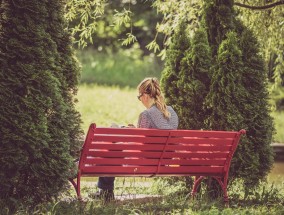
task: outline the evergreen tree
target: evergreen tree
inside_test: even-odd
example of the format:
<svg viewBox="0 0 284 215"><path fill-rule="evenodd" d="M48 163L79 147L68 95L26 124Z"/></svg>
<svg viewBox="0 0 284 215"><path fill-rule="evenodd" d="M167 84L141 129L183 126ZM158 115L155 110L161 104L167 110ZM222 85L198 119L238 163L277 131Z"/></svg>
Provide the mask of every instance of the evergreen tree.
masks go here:
<svg viewBox="0 0 284 215"><path fill-rule="evenodd" d="M162 75L161 79L161 83L162 89L166 99L167 104L171 105L174 109L178 109L181 101L179 101L180 97L180 92L178 87L177 82L179 78L181 69L181 62L185 55L185 51L189 48L190 44L186 29L186 22L182 21L178 26L172 37L171 45L169 47L166 53L167 59Z"/></svg>
<svg viewBox="0 0 284 215"><path fill-rule="evenodd" d="M273 127L270 115L265 69L263 61L260 56L257 42L250 31L238 21L235 17L231 1L217 0L213 2L208 0L204 11L206 19L206 24L208 31L208 38L224 38L221 40L209 40L210 45L213 49L218 46L217 58L213 64L215 68L211 82L210 92L207 98L207 103L212 109L211 115L206 122L208 127L217 130L239 130L243 128L248 131L246 137L242 139L232 162L230 171L231 179L242 178L246 184L248 189L253 187L258 184L259 180L264 179L271 168L273 159L272 150L271 146ZM220 14L226 15L227 13L228 18L216 19L216 17L221 17ZM213 24L213 20L218 22ZM230 32L225 34L223 32Z"/></svg>
<svg viewBox="0 0 284 215"><path fill-rule="evenodd" d="M177 85L179 92L179 101L177 105L176 110L179 116L179 127L183 129L204 129L204 121L207 114L204 108L204 100L208 92L210 84L210 74L211 58L211 54L206 31L201 27L195 33L192 39L191 43L191 47L186 51L184 56L181 62L181 70L178 78Z"/></svg>
<svg viewBox="0 0 284 215"><path fill-rule="evenodd" d="M209 43L212 50L212 55L216 57L218 52L219 46L225 38L227 36L225 36L228 32L233 30L234 29L234 25L235 15L233 9L233 0L204 0L204 7L202 15L202 20L204 20L206 29L207 29Z"/></svg>
<svg viewBox="0 0 284 215"><path fill-rule="evenodd" d="M252 33L236 19L236 15L233 9L233 0L204 0L204 7L200 26L206 28L207 36L202 36L202 29L196 32L190 44L185 52L180 39L181 35L173 37L173 45L169 48L166 60L166 67L162 75L162 82L166 97L178 112L181 128L193 129L234 130L247 129L247 136L243 137L231 164L230 179L243 179L247 189L254 187L264 178L272 167L273 155L271 146L273 127L268 100L267 81L264 64L258 49L258 44ZM172 54L173 50L181 54L176 56ZM175 67L175 62L179 62L180 67ZM198 65L197 60L204 63ZM206 97L205 102L202 96Z"/></svg>
<svg viewBox="0 0 284 215"><path fill-rule="evenodd" d="M267 74L265 70L265 64L263 59L260 55L259 46L255 37L251 31L240 23L237 24L239 33L239 46L242 51L243 70L242 79L242 84L246 90L242 94L242 101L238 108L244 116L243 124L245 129L247 130L246 138L238 148L237 155L233 161L232 167L237 177L248 178L245 182L248 185L253 185L257 181L264 178L271 169L273 162L273 151L270 145L272 141L272 136L274 132L273 122L270 115L270 111ZM248 168L255 173L253 174L245 170Z"/></svg>
<svg viewBox="0 0 284 215"><path fill-rule="evenodd" d="M241 80L242 54L238 46L237 37L236 33L231 31L226 34L226 39L223 40L218 49L215 69L211 81L210 90L206 98L206 109L210 112L209 117L205 121L206 127L215 130L240 130L243 126L242 122L243 120L243 116L238 107L241 100L241 95L244 90ZM207 188L212 198L215 198L222 193L220 187L216 181L209 180ZM229 176L232 176L231 171Z"/></svg>
<svg viewBox="0 0 284 215"><path fill-rule="evenodd" d="M70 33L66 30L67 26L67 22L64 18L64 9L65 5L62 1L54 0L48 0L47 5L49 15L48 19L49 23L47 30L51 38L54 45L54 53L58 52L57 53L55 64L57 69L53 71L53 75L57 77L60 82L60 89L63 100L65 104L66 111L67 112L60 117L64 117L64 119L56 120L61 122L64 126L67 133L67 137L70 144L70 152L72 156L77 156L79 149L80 145L78 139L79 134L82 134L80 130L80 122L81 122L79 113L76 111L74 106L75 102L74 97L77 93L77 86L79 85L80 67L73 48L72 39Z"/></svg>
<svg viewBox="0 0 284 215"><path fill-rule="evenodd" d="M241 80L242 68L242 55L241 51L238 46L237 40L237 36L235 32L227 32L227 38L223 40L219 47L217 58L217 65L212 77L211 82L210 90L208 94L206 99L207 107L210 111L210 115L206 122L208 127L214 130L239 130L242 126L243 117L238 108L240 100L241 95L244 90Z"/></svg>
<svg viewBox="0 0 284 215"><path fill-rule="evenodd" d="M17 0L11 1L3 0L1 4L0 33L0 113L0 191L0 201L5 202L12 208L22 202L34 205L57 196L66 184L73 165L72 156L79 144L78 137L81 133L79 116L74 107L74 96L77 91L79 68L73 54L71 38L66 29L63 17L64 1L39 1L33 0L21 1Z"/></svg>

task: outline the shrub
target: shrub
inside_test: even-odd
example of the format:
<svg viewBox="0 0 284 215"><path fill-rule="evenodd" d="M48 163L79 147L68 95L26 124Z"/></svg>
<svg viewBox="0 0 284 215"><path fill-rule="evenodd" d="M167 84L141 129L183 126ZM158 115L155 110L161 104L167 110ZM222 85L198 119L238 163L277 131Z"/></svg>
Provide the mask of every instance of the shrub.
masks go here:
<svg viewBox="0 0 284 215"><path fill-rule="evenodd" d="M181 123L182 128L224 130L234 130L247 129L246 137L242 138L231 165L230 179L243 178L247 188L253 188L269 173L273 163L273 152L270 146L274 129L270 112L270 108L268 100L267 79L265 71L264 62L259 53L259 46L252 32L236 19L236 15L233 9L233 0L226 0L216 1L206 0L203 7L199 29L193 33L194 37L189 39L186 23L181 23L172 38L172 42L167 51L166 61L161 80L167 101L177 110ZM207 35L201 35L205 28Z"/></svg>
<svg viewBox="0 0 284 215"><path fill-rule="evenodd" d="M0 100L0 144L1 148L0 161L0 200L12 210L23 203L30 206L34 206L41 202L45 201L57 196L65 187L73 165L72 158L76 153L79 145L77 138L81 134L79 113L75 110L73 97L76 93L79 75L79 66L73 54L72 43L63 18L64 5L62 1L53 0L44 2L33 0L23 2L15 1L6 1L1 3L0 36L0 51L1 55L0 86L1 95Z"/></svg>

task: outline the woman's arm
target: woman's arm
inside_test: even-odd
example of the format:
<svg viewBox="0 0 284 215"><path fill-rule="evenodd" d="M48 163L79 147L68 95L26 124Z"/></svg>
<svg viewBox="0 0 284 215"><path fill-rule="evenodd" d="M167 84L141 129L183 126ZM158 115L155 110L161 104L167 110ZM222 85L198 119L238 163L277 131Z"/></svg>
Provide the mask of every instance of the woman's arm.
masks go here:
<svg viewBox="0 0 284 215"><path fill-rule="evenodd" d="M138 123L137 127L140 128L149 128L153 127L151 125L151 119L150 119L147 111L143 111L139 116Z"/></svg>

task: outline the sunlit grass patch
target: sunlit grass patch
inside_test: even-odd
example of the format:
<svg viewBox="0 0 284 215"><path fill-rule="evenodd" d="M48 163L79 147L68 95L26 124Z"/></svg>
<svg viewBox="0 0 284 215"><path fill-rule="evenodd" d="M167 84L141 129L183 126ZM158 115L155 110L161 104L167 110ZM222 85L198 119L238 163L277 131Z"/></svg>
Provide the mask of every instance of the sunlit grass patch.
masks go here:
<svg viewBox="0 0 284 215"><path fill-rule="evenodd" d="M161 62L159 63L157 58L153 54L151 55L143 56L141 51L138 47L134 46L129 49L122 49L117 52L108 51L104 52L96 51L92 49L86 49L83 51L78 50L77 56L82 65L81 83L94 83L102 85L106 84L106 85L129 86L135 88L140 81L144 78L148 76L154 76L159 77L161 73L163 67Z"/></svg>
<svg viewBox="0 0 284 215"><path fill-rule="evenodd" d="M136 125L140 112L144 110L144 108L140 101L137 98L138 93L136 89L125 88L121 88L116 86L111 87L94 85L81 85L79 89L77 97L79 101L77 104L77 109L80 113L83 122L82 127L86 133L90 123L95 123L99 126L104 126L108 127L113 123L121 124L122 125L126 125L130 123Z"/></svg>
<svg viewBox="0 0 284 215"><path fill-rule="evenodd" d="M82 126L85 132L86 132L90 123L95 122L99 126L110 126L114 122L118 124L125 125L131 123L135 125L137 124L138 117L140 113L145 109L141 103L137 98L138 93L136 89L126 87L122 88L117 86L104 86L92 84L90 85L82 84L84 85L80 85L77 97L79 101L77 104L77 110L81 113L83 122ZM272 115L274 119L275 127L277 132L273 140L276 142L284 143L284 112L273 112ZM137 85L139 84L137 81Z"/></svg>
<svg viewBox="0 0 284 215"><path fill-rule="evenodd" d="M276 129L276 133L274 139L274 141L280 143L284 143L284 114L283 110L282 112L276 112L276 111L272 113L272 117L274 118L275 127Z"/></svg>

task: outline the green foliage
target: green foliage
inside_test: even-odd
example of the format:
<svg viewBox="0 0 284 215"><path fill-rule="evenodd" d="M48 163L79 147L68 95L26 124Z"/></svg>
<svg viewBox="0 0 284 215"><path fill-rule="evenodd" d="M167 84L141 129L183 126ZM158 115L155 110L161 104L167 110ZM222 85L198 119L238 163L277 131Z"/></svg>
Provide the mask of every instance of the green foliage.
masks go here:
<svg viewBox="0 0 284 215"><path fill-rule="evenodd" d="M243 178L248 190L258 184L268 173L272 166L273 160L273 153L270 145L274 129L270 115L270 108L268 100L267 79L264 62L259 53L259 47L253 34L236 19L236 15L233 9L233 1L211 1L207 0L204 5L203 15L199 25L199 29L195 31L193 38L185 30L188 25L182 24L178 29L184 29L173 35L171 44L167 52L165 67L162 76L163 87L167 101L176 109L181 120L181 127L190 129L236 130L247 129L247 136L242 139L232 163L230 172L231 180ZM181 37L188 41L182 43ZM204 27L207 33L202 33ZM187 47L183 44L192 44Z"/></svg>
<svg viewBox="0 0 284 215"><path fill-rule="evenodd" d="M278 6L267 9L247 9L250 7L244 7L240 2L231 0L227 1L210 1L186 0L174 1L170 0L132 1L116 0L118 1L96 0L91 1L87 0L74 1L76 0L67 1L67 12L66 16L70 23L69 27L72 29L78 41L80 46L86 46L88 40L95 41L95 47L100 48L105 45L110 45L115 49L119 49L120 44L118 39L121 39L123 44L128 45L136 41L140 44L141 49L146 53L148 53L145 47L151 51L157 52L160 51L159 56L164 57L165 49L171 42L171 37L176 28L181 21L187 19L192 33L199 25L203 4L211 10L207 12L209 18L207 21L211 23L208 29L210 33L209 38L210 43L216 45L211 47L215 57L217 55L218 45L223 40L222 35L226 34L234 26L233 9L237 9L237 15L254 33L258 37L261 47L261 52L265 58L270 79L273 89L283 87L283 64L283 40L279 39L283 37L283 4L280 3ZM258 6L269 5L271 1L255 0L246 0L244 4L248 6ZM210 13L216 14L212 17ZM219 6L214 5L217 2ZM214 7L208 7L210 4Z"/></svg>
<svg viewBox="0 0 284 215"><path fill-rule="evenodd" d="M223 0L217 1L205 0L204 7L203 18L205 22L208 33L208 37L209 43L212 48L212 52L213 56L217 56L218 48L224 39L226 34L230 31L232 30L234 23L233 22L234 17L232 5L233 5L233 0Z"/></svg>
<svg viewBox="0 0 284 215"><path fill-rule="evenodd" d="M79 46L83 47L87 46L87 43L88 39L91 43L93 42L92 37L92 36L97 29L97 19L103 15L104 15L104 12L106 4L106 0L93 1L83 0L77 1L79 0L71 0L66 2L66 11L65 18L70 22L77 19L77 17L80 17L80 22L73 28L72 29L72 35L79 34L79 38L78 43Z"/></svg>
<svg viewBox="0 0 284 215"><path fill-rule="evenodd" d="M265 72L264 62L259 53L259 46L253 34L236 19L232 10L231 5L219 4L207 7L207 11L214 11L218 14L213 8L218 8L222 11L231 11L228 19L221 24L227 29L231 29L232 33L228 33L222 36L213 34L208 38L215 36L225 38L220 44L217 40L213 46L219 46L217 58L217 67L213 75L210 92L208 96L209 104L213 110L212 115L208 122L210 128L217 129L239 130L243 128L247 130L247 134L239 146L232 162L230 171L231 179L242 178L247 185L248 189L258 184L260 179L264 179L272 167L273 159L273 153L270 145L272 141L273 127L268 100L267 81L267 75ZM212 21L208 22L210 18L207 21L207 26L212 26ZM221 35L222 30L215 31ZM209 101L215 97L215 100ZM207 34L211 34L210 30ZM209 16L214 16L214 13Z"/></svg>
<svg viewBox="0 0 284 215"><path fill-rule="evenodd" d="M242 58L244 66L243 69L244 73L242 76L242 82L246 92L242 92L243 96L241 101L242 103L238 108L241 112L246 113L243 121L244 127L247 131L247 141L245 141L239 149L235 162L235 166L237 167L241 166L239 160L247 160L241 169L241 174L246 174L248 178L247 183L255 183L251 181L256 181L261 178L264 178L271 169L273 162L273 152L270 145L272 142L272 137L274 133L274 127L271 116L271 108L269 104L269 99L267 81L267 75L265 71L264 60L259 54L259 46L255 37L251 31L245 27L241 30L240 39L240 47L243 53ZM252 176L249 172L246 171L247 167L257 175ZM249 159L246 157L248 156L252 157Z"/></svg>
<svg viewBox="0 0 284 215"><path fill-rule="evenodd" d="M210 90L207 96L206 100L206 105L210 112L210 115L206 122L208 128L215 130L240 130L242 127L241 121L242 123L244 117L238 108L239 100L241 97L241 93L244 92L244 88L241 82L242 65L241 56L242 53L238 47L236 34L233 32L228 32L226 36L228 37L220 44L217 57L216 67L212 77L211 82Z"/></svg>
<svg viewBox="0 0 284 215"><path fill-rule="evenodd" d="M268 62L268 71L272 85L272 89L280 88L284 86L284 73L283 75L284 67L283 54L284 44L283 40L278 39L283 37L284 31L284 26L283 17L284 9L283 5L279 5L279 6L265 10L250 10L246 8L238 7L237 8L239 12L239 16L245 25L252 29L254 33L257 37L259 41L261 50L266 62ZM246 3L247 5L260 6L266 5L273 1L251 0L247 0ZM284 97L281 98L284 100Z"/></svg>
<svg viewBox="0 0 284 215"><path fill-rule="evenodd" d="M114 52L127 47L121 47L121 45L131 47L135 42L138 43L141 49L146 54L150 54L146 47L155 36L157 44L162 45L162 38L157 36L155 30L156 24L161 18L161 14L157 14L155 10L152 7L152 1L123 1L119 0L115 1L98 0L94 1L80 0L82 1L68 1L67 4L66 16L69 22L69 27L72 31L78 43L79 47L93 47L96 49L103 49L111 48Z"/></svg>
<svg viewBox="0 0 284 215"><path fill-rule="evenodd" d="M274 109L279 111L283 111L284 109L284 87L276 87L278 88L273 88L272 92L271 93L271 102Z"/></svg>
<svg viewBox="0 0 284 215"><path fill-rule="evenodd" d="M188 0L175 1L169 0L155 0L153 2L153 6L157 11L159 13L163 15L163 19L161 21L157 21L156 29L157 33L155 38L153 38L151 44L155 44L156 39L158 34L164 36L163 45L160 50L159 57L160 55L164 61L165 53L165 49L169 48L174 39L172 38L179 27L180 23L187 22L188 27L187 32L188 36L192 34L199 24L199 19L201 11L199 6L203 4L203 1L195 0L188 1ZM156 51L159 49L154 50L154 46L148 46L149 50Z"/></svg>
<svg viewBox="0 0 284 215"><path fill-rule="evenodd" d="M211 51L209 46L206 31L200 27L195 33L192 39L192 43L190 48L186 50L184 58L182 60L182 64L181 69L177 83L177 88L179 89L181 97L179 97L177 110L179 114L180 118L180 128L185 129L203 129L204 127L203 121L204 123L205 118L208 114L203 106L204 100L208 91L210 84L210 67L212 62L211 55Z"/></svg>
<svg viewBox="0 0 284 215"><path fill-rule="evenodd" d="M166 54L168 60L165 63L165 67L162 73L161 82L162 87L167 103L167 104L172 105L174 109L177 109L179 96L180 96L179 91L176 86L177 86L177 82L179 78L179 72L181 69L182 59L183 59L185 55L185 51L189 48L190 45L187 33L186 27L186 23L182 22L177 28L173 36L173 39L171 44Z"/></svg>
<svg viewBox="0 0 284 215"><path fill-rule="evenodd" d="M186 23L182 23L179 29L173 37L173 42L174 46L171 45L167 52L167 59L162 79L165 95L169 104L173 106L179 115L179 128L184 129L201 129L205 127L203 122L207 114L203 107L203 100L207 94L210 81L208 72L211 64L211 55L206 32L204 29L197 30L192 40L192 44L189 46L189 34L186 27Z"/></svg>
<svg viewBox="0 0 284 215"><path fill-rule="evenodd" d="M5 203L12 210L22 203L32 206L57 196L65 188L73 163L73 157L78 150L79 142L77 138L80 134L80 120L79 115L74 106L74 96L77 91L79 68L77 61L74 57L69 33L65 29L66 24L63 18L64 3L55 0L44 2L31 0L26 2L16 1L1 1L0 36L1 69L0 74L0 118L1 122L0 129L0 201Z"/></svg>
<svg viewBox="0 0 284 215"><path fill-rule="evenodd" d="M159 78L161 69L163 65L154 55L148 55L142 56L142 53L137 44L130 49L122 50L114 53L109 50L106 52L100 52L89 49L84 50L77 53L78 58L82 64L82 68L81 83L94 83L102 85L115 85L123 87L127 86L136 88L140 81L149 76L154 76Z"/></svg>

